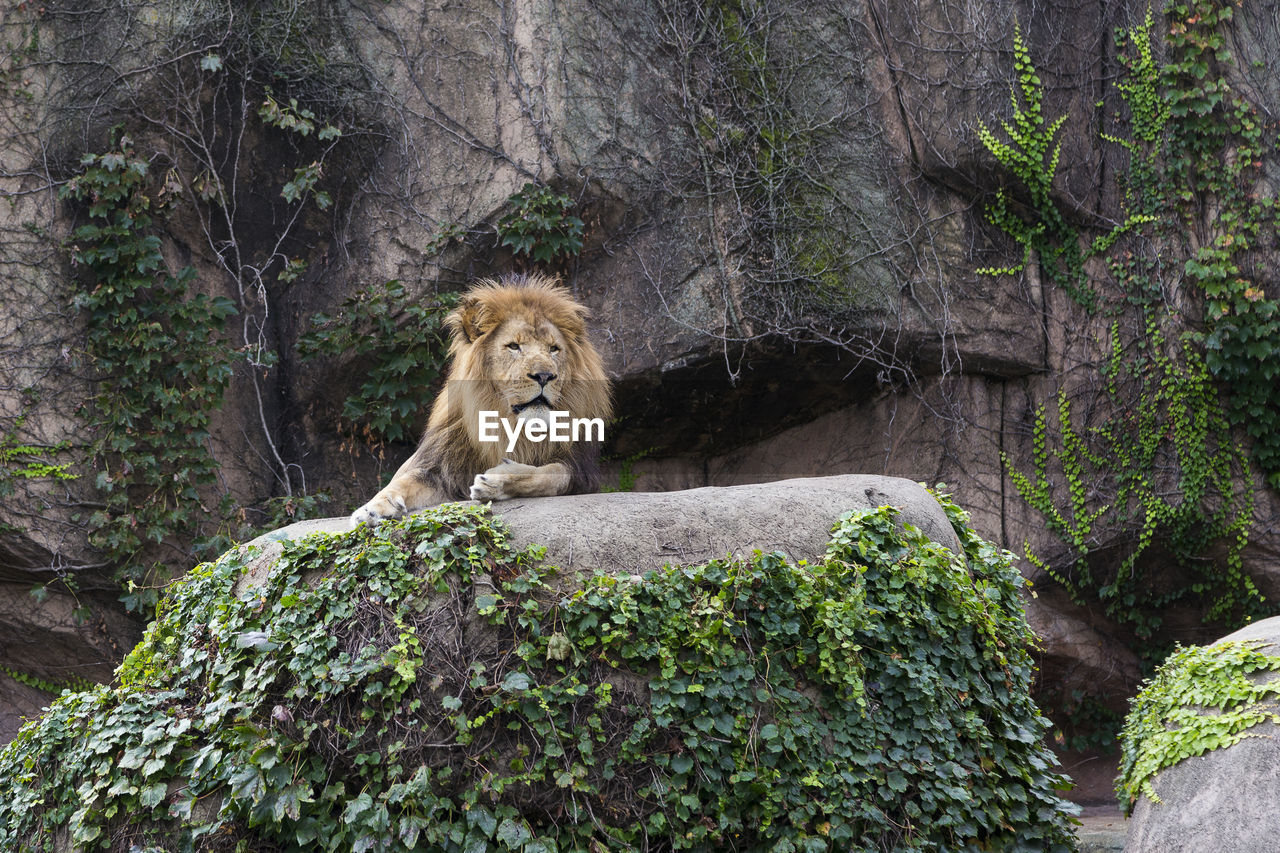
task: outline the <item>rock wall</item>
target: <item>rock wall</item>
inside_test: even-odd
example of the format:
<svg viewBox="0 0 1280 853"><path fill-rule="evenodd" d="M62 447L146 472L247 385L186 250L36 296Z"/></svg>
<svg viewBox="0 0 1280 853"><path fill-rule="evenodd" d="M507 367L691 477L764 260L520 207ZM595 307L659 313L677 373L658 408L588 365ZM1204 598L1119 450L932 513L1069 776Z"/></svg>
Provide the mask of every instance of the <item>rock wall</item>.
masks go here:
<svg viewBox="0 0 1280 853"><path fill-rule="evenodd" d="M193 265L201 291L231 298L240 311L227 335L243 357L209 442L225 473L206 498L231 499L250 528L266 498L332 491L335 510L356 503L410 453L409 444L371 444L345 430L340 406L369 369L360 357L302 361L295 346L316 312L335 313L349 297L396 278L423 298L529 261L501 245L495 225L530 181L568 193L585 224L582 253L550 265L593 311L593 335L617 384L619 418L610 451L646 491L856 472L946 483L984 536L1053 556L1058 543L1016 492L1001 456L1021 471L1032 465L1034 409L1065 388L1086 407L1100 406L1092 378L1109 345L1105 318L1091 319L1032 265L1015 275L978 275L977 268L1008 265L1019 251L983 220L983 199L1011 180L977 138L977 126L1009 115L1012 31L1019 26L1044 83L1046 115L1065 115L1055 197L1081 224L1106 225L1117 216L1119 149L1099 136L1119 110L1113 28L1137 25L1148 5L1002 2L959 8L933 0L706 5L600 0L475 4L278 0L236 19L198 3L166 0L126 11L107 1L6 9L0 22L11 51L2 61L5 132L0 140L0 227L10 282L0 316L0 436L63 460L92 439L76 411L97 378L82 356L63 239L86 214L56 197L83 153L106 150L109 127L123 121L172 197L162 218L164 250L172 266ZM137 629L112 601L110 570L85 547L98 470L81 463L78 480L0 479L0 614L0 663L37 678L100 677ZM1086 688L1116 705L1138 681L1134 634L1064 595L1028 565L1039 595L1028 600L1030 619L1045 641L1043 681L1060 694ZM1229 29L1241 59L1240 86L1271 103L1276 72L1246 60L1276 41L1275 22L1245 13ZM1279 592L1274 493L1258 490L1246 568L1266 592ZM255 118L268 91L343 127L342 140L328 148ZM291 203L280 190L313 157L331 207ZM1207 639L1196 618L1169 617L1169 638ZM1099 531L1096 553L1128 547L1133 530ZM91 620L70 629L64 614L88 606ZM30 587L53 582L44 604L28 597ZM279 276L290 258L306 262L294 279Z"/></svg>

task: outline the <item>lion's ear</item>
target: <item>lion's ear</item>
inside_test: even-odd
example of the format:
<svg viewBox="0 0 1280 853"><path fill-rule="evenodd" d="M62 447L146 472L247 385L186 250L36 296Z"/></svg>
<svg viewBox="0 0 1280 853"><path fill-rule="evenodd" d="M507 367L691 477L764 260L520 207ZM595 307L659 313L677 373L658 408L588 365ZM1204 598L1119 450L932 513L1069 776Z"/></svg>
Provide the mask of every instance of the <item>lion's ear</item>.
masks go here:
<svg viewBox="0 0 1280 853"><path fill-rule="evenodd" d="M476 295L467 295L462 298L445 320L444 325L452 337L471 343L491 328L493 323L489 307Z"/></svg>

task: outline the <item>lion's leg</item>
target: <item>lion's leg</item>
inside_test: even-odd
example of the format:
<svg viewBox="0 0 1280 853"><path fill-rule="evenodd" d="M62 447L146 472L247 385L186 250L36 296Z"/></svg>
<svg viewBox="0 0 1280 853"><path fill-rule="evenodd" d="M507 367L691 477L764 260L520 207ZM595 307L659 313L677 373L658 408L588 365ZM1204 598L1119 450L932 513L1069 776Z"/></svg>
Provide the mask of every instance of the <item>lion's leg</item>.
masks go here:
<svg viewBox="0 0 1280 853"><path fill-rule="evenodd" d="M562 463L557 462L539 466L533 466L506 460L502 463L477 476L470 490L472 500L502 500L519 497L550 496L566 494L570 489L571 475L569 468Z"/></svg>
<svg viewBox="0 0 1280 853"><path fill-rule="evenodd" d="M446 501L448 497L428 482L417 469L408 471L402 468L383 489L351 515L353 526L363 522L374 524L384 520L397 518Z"/></svg>

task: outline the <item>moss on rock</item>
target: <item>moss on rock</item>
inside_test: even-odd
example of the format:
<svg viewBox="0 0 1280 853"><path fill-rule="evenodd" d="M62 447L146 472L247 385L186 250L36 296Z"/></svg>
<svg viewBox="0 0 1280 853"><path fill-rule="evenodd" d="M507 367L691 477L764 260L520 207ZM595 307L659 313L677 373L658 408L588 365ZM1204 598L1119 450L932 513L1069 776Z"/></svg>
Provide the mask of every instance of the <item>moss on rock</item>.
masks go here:
<svg viewBox="0 0 1280 853"><path fill-rule="evenodd" d="M383 528L286 542L264 585L234 591L250 554L234 550L170 587L155 623L119 669L117 685L64 695L0 754L0 844L4 849L217 850L538 850L665 849L1054 850L1072 847L1067 808L1054 791L1064 783L1041 739L1046 724L1030 699L1030 641L1009 556L973 535L961 510L945 504L966 552L961 558L899 523L892 507L846 514L836 525L824 559L794 563L778 553L658 570L641 576L596 574L567 594L551 588L540 548L514 553L501 527L481 508L447 505Z"/></svg>

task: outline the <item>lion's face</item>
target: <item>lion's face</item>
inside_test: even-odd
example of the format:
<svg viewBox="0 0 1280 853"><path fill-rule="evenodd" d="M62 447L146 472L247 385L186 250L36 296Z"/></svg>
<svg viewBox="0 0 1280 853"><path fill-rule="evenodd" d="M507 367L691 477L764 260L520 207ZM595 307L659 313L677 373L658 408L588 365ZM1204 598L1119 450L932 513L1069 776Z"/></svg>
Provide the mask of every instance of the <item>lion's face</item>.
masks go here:
<svg viewBox="0 0 1280 853"><path fill-rule="evenodd" d="M563 408L564 389L573 383L573 365L568 357L570 345L564 332L547 318L521 316L509 319L486 334L484 359L486 364L485 375L492 383L500 401L502 415L527 415L540 408L550 410Z"/></svg>
<svg viewBox="0 0 1280 853"><path fill-rule="evenodd" d="M609 383L598 354L586 336L586 309L552 279L535 275L501 282L484 282L468 291L445 323L451 334L452 365L445 393L433 409L429 429L443 430L460 420L478 455L495 464L504 454L499 442L478 442L481 412L496 411L503 422L512 425L521 420L548 420L551 411L567 412L571 418L610 418L611 410ZM538 465L571 452L564 444L546 442L534 445L522 439L512 456Z"/></svg>

